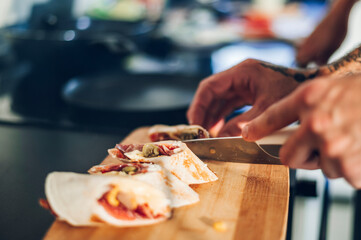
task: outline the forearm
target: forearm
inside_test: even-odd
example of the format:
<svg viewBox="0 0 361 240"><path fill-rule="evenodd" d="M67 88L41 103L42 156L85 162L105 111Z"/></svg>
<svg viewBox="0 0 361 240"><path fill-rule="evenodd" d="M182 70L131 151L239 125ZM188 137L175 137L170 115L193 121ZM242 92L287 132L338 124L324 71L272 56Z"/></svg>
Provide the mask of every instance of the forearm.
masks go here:
<svg viewBox="0 0 361 240"><path fill-rule="evenodd" d="M319 75L322 76L332 75L336 76L348 75L352 74L361 73L361 45L340 59L327 65L320 67Z"/></svg>
<svg viewBox="0 0 361 240"><path fill-rule="evenodd" d="M361 45L342 58L332 63L317 68L307 69L293 68L289 68L271 64L266 62L260 62L259 64L264 68L270 69L275 72L278 72L287 77L301 83L302 82L313 79L317 77L332 75L333 76L340 76L361 73Z"/></svg>
<svg viewBox="0 0 361 240"><path fill-rule="evenodd" d="M335 0L331 6L329 11L327 15L325 16L324 21L328 22L334 29L335 32L340 32L344 31L341 29L347 29L348 27L348 23L349 17L351 10L354 5L358 0Z"/></svg>
<svg viewBox="0 0 361 240"><path fill-rule="evenodd" d="M330 9L329 13L339 13L345 16L349 16L348 15L351 10L353 6L358 0L335 0L331 6Z"/></svg>
<svg viewBox="0 0 361 240"><path fill-rule="evenodd" d="M361 45L360 45L349 53L340 59L329 64L320 67L316 69L309 69L305 70L299 69L293 70L301 73L305 73L305 76L311 76L309 77L304 80L308 80L316 77L327 76L344 76L352 74L356 74L361 73ZM311 73L314 72L314 74Z"/></svg>

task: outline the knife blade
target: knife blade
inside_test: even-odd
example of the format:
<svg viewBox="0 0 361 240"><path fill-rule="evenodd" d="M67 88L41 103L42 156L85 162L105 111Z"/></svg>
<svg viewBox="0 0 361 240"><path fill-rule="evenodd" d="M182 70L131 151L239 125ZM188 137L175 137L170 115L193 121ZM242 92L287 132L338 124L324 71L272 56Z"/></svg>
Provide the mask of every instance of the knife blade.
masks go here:
<svg viewBox="0 0 361 240"><path fill-rule="evenodd" d="M256 164L273 164L280 165L281 163L279 159L279 151L283 144L298 128L298 126L288 126L256 142L249 142L240 137L210 138L182 141L200 158L204 160L213 160L227 162L249 163Z"/></svg>
<svg viewBox="0 0 361 240"><path fill-rule="evenodd" d="M281 145L271 144L264 145L268 150L266 151L256 143L257 142L249 142L245 141L242 137L228 137L224 138L213 138L199 139L183 141L192 152L197 155L200 159L205 160L213 160L227 162L249 163L256 164L271 164L282 165L277 155ZM274 156L267 152L267 151L272 151L273 154L277 154L276 156Z"/></svg>

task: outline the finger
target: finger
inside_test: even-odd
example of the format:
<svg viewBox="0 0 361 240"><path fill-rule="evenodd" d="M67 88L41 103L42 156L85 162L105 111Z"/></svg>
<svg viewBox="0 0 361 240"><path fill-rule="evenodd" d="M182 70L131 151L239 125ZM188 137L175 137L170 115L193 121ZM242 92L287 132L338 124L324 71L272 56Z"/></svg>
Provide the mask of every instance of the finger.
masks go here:
<svg viewBox="0 0 361 240"><path fill-rule="evenodd" d="M256 118L243 127L242 132L242 136L249 141L254 141L266 136L273 132L286 126L299 119L301 114L307 117L306 113L310 112L313 106L318 103L320 99L324 94L327 89L329 80L321 79L306 83L284 98L272 105L264 112Z"/></svg>
<svg viewBox="0 0 361 240"><path fill-rule="evenodd" d="M311 62L313 57L312 56L308 56L303 53L301 54L296 56L296 58L297 66L300 67L304 68L305 67Z"/></svg>
<svg viewBox="0 0 361 240"><path fill-rule="evenodd" d="M329 129L331 133L321 137L321 141L320 148L322 157L321 159L320 166L322 170L327 177L332 179L341 177L346 175L352 171L352 166L350 169L349 161L350 157L356 152L356 153L360 152L359 147L355 148L352 148L352 138L349 134L345 134L338 131L333 131L333 129ZM333 139L328 139L331 137Z"/></svg>
<svg viewBox="0 0 361 240"><path fill-rule="evenodd" d="M360 158L361 152L357 152L357 153L350 156L347 156L347 159L341 159L343 160L343 164L341 164L341 169L342 177L344 177L346 181L347 181L354 187L358 189L361 189L361 163Z"/></svg>
<svg viewBox="0 0 361 240"><path fill-rule="evenodd" d="M350 124L342 128L337 128L334 130L331 129L322 139L323 143L322 145L323 149L325 155L329 157L328 162L325 162L323 167L325 175L330 178L343 177L355 187L360 189L360 174L361 162L360 158L361 154L361 146L359 143L358 132L360 132L357 126Z"/></svg>
<svg viewBox="0 0 361 240"><path fill-rule="evenodd" d="M324 157L321 156L320 163L320 167L322 170L322 171L327 178L332 179L338 178L342 176L340 169L339 163L337 159L332 158L328 158Z"/></svg>
<svg viewBox="0 0 361 240"><path fill-rule="evenodd" d="M203 86L205 85L200 84L197 90L193 100L187 112L187 117L189 124L194 125L199 125L203 126L205 117L208 107L208 106L212 105L213 98L212 93L208 88Z"/></svg>
<svg viewBox="0 0 361 240"><path fill-rule="evenodd" d="M206 109L205 120L204 118L203 124L202 126L207 129L209 129L220 120L222 119L222 117L218 115L221 110L225 108L226 104L225 105L225 100L221 99L219 100L213 101L212 106Z"/></svg>
<svg viewBox="0 0 361 240"><path fill-rule="evenodd" d="M305 66L314 59L314 51L310 45L311 44L305 43L299 49L296 56L296 60L300 67L301 66Z"/></svg>
<svg viewBox="0 0 361 240"><path fill-rule="evenodd" d="M320 167L325 175L327 177L331 179L336 178L338 178L342 176L342 172L340 166L340 160L343 156L340 153L340 149L337 145L340 144L344 146L348 143L347 142L345 138L341 138L335 139L331 142L327 141L325 141L323 134L317 134L320 142L319 147L321 156L320 163ZM340 136L338 135L333 135L336 136ZM335 148L332 147L337 147Z"/></svg>
<svg viewBox="0 0 361 240"><path fill-rule="evenodd" d="M353 179L356 179L355 173L358 169L360 159L361 151L361 146L358 142L357 134L358 130L351 125L353 124L348 124L344 126L336 126L330 128L323 133L320 137L320 149L323 156L321 167L324 173L328 178L349 177L348 181L357 184L359 183L353 181Z"/></svg>
<svg viewBox="0 0 361 240"><path fill-rule="evenodd" d="M220 120L209 129L210 136L214 137L218 136L218 135L220 131L223 127L225 125L225 121L226 120L222 119Z"/></svg>
<svg viewBox="0 0 361 240"><path fill-rule="evenodd" d="M187 117L190 124L196 124L204 126L205 120L213 116L208 116L209 113L213 113L211 111L215 104L219 103L220 100L225 99L229 99L232 94L233 94L231 89L234 76L231 74L234 74L232 69L226 71L212 76L202 81L199 85L192 102L187 112ZM217 105L216 110L220 107Z"/></svg>
<svg viewBox="0 0 361 240"><path fill-rule="evenodd" d="M319 66L327 64L328 59L329 59L332 54L339 46L339 45L337 46L329 46L325 48L321 49L317 49L315 52L315 56L314 59L315 61Z"/></svg>
<svg viewBox="0 0 361 240"><path fill-rule="evenodd" d="M320 137L320 150L325 157L328 158L338 158L348 153L352 152L355 141L355 140L352 136L347 130L347 126L344 128L333 128L329 129L323 133Z"/></svg>
<svg viewBox="0 0 361 240"><path fill-rule="evenodd" d="M234 98L233 98L226 101L220 101L223 103L220 105L218 105L209 109L209 112L207 112L207 119L205 119L204 127L208 129L213 128L213 126L217 123L222 119L223 119L230 114L236 109L246 105L246 104L243 100L238 97Z"/></svg>
<svg viewBox="0 0 361 240"><path fill-rule="evenodd" d="M240 136L242 132L242 127L250 121L256 117L261 114L261 112L257 106L255 106L251 108L251 109L244 113L229 120L219 132L218 136L220 137L235 136Z"/></svg>
<svg viewBox="0 0 361 240"><path fill-rule="evenodd" d="M257 140L297 120L300 109L299 104L296 103L297 95L291 94L283 99L267 108L264 112L244 126L242 130L242 135L246 140L253 141Z"/></svg>
<svg viewBox="0 0 361 240"><path fill-rule="evenodd" d="M315 142L313 137L304 125L301 125L297 131L291 136L283 146L280 151L280 159L282 163L292 168L315 169L319 168L319 160L318 156L314 154L317 148L316 142Z"/></svg>
<svg viewBox="0 0 361 240"><path fill-rule="evenodd" d="M329 58L328 54L322 54L314 58L314 60L318 66L321 66L327 64L327 62Z"/></svg>

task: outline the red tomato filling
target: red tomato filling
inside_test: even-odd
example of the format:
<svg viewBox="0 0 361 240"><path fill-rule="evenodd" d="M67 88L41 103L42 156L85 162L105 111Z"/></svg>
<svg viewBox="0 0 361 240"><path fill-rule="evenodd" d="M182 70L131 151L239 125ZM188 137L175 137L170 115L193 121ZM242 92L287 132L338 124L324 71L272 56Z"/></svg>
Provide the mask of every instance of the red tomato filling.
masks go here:
<svg viewBox="0 0 361 240"><path fill-rule="evenodd" d="M118 151L116 153L116 157L119 158L123 159L127 159L127 157L118 149L117 148Z"/></svg>
<svg viewBox="0 0 361 240"><path fill-rule="evenodd" d="M172 138L166 133L154 133L149 136L152 142L155 142L167 140L172 140Z"/></svg>
<svg viewBox="0 0 361 240"><path fill-rule="evenodd" d="M118 206L114 206L110 205L106 198L106 193L98 200L99 204L103 206L106 211L112 216L115 218L123 220L135 220L136 218L134 211L131 211L128 209L121 203L120 202Z"/></svg>
<svg viewBox="0 0 361 240"><path fill-rule="evenodd" d="M107 194L110 192L106 192L99 200L98 198L98 203L112 216L115 218L122 220L126 220L145 219L154 219L158 218L162 216L161 214L158 214L154 216L150 208L147 203L140 205L139 204L135 210L129 210L125 205L120 202L119 202L118 206L113 206L108 202L107 198Z"/></svg>

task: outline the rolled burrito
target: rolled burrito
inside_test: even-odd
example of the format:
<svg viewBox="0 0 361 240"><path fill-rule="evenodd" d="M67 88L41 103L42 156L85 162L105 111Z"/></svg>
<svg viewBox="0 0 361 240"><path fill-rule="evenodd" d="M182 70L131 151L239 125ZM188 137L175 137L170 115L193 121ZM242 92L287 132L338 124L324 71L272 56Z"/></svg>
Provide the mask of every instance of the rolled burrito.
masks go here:
<svg viewBox="0 0 361 240"><path fill-rule="evenodd" d="M159 189L168 194L168 196L171 200L171 207L175 208L193 204L199 201L199 196L193 189L173 175L166 170L155 164L143 163L135 163L119 161L117 164L97 165L87 171L91 174L99 174L117 176L128 176L138 180L142 181L151 185L158 189Z"/></svg>
<svg viewBox="0 0 361 240"><path fill-rule="evenodd" d="M202 127L198 125L185 125L180 125L171 126L165 125L155 125L150 128L148 132L148 136L152 142L155 142L169 140L188 140L193 139L208 138L210 137L208 131Z"/></svg>
<svg viewBox="0 0 361 240"><path fill-rule="evenodd" d="M61 220L65 221L74 226L92 226L106 223L112 225L120 227L127 227L144 225L148 225L163 221L171 216L170 200L164 192L144 182L128 177L81 174L66 172L54 172L47 175L45 186L45 192L49 206L54 214Z"/></svg>
<svg viewBox="0 0 361 240"><path fill-rule="evenodd" d="M159 165L166 169L179 179L187 184L200 184L218 180L216 175L208 168L206 164L199 159L185 144L179 141L162 141L164 142L159 142L144 144L118 144L113 148L108 150L108 152L112 157L123 161L145 163L154 163Z"/></svg>

